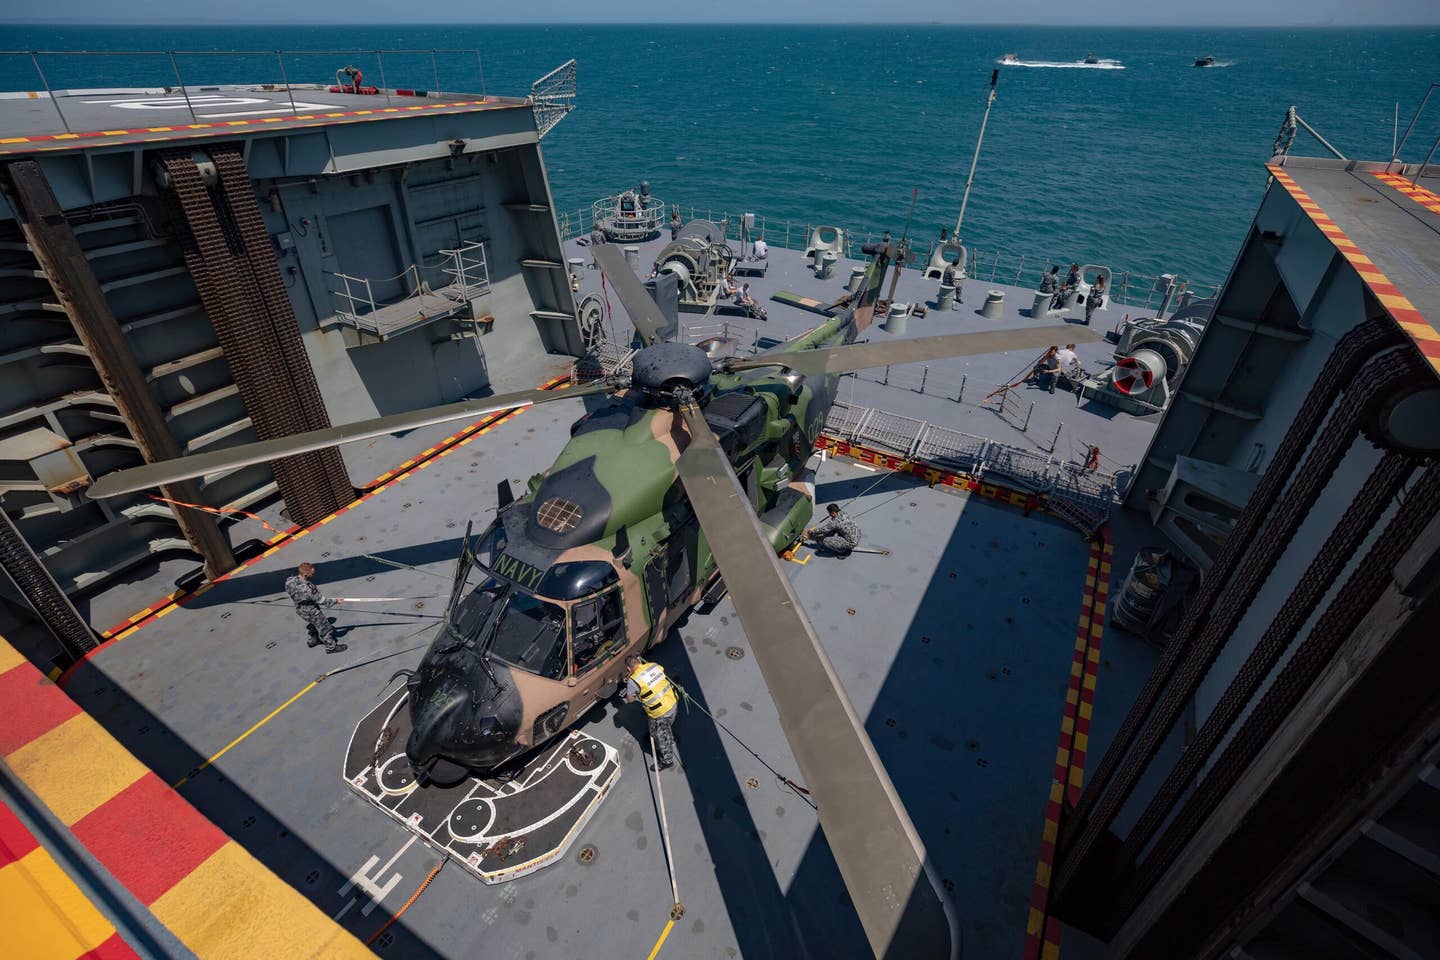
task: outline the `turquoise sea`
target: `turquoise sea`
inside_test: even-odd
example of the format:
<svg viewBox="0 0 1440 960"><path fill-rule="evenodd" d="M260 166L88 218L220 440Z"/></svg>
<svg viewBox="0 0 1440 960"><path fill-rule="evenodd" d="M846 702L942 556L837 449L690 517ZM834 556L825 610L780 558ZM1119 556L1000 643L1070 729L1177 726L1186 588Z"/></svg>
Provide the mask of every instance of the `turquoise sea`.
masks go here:
<svg viewBox="0 0 1440 960"><path fill-rule="evenodd" d="M909 26L336 26L318 27L7 27L5 45L13 50L265 50L482 49L485 87L492 93L524 95L534 79L573 56L579 63L579 108L543 142L557 208L572 211L645 178L664 201L715 211L763 213L773 236L782 224L837 223L859 231L902 230L913 190L919 190L913 231L928 240L955 220L992 69L1006 52L1036 66L1004 66L966 219L965 238L972 247L1048 259L1089 261L1138 272L1176 271L1194 280L1220 280L1226 274L1266 181L1262 166L1289 105L1351 158L1389 159L1398 103L1402 130L1440 63L1440 28L1247 30ZM44 57L40 60L53 86L162 85L173 77L166 57ZM275 57L181 57L187 83L278 80ZM289 79L330 82L335 69L351 59L376 81L373 55L287 56ZM429 54L384 58L389 86L435 86ZM481 82L474 55L442 54L437 59L441 89L477 89ZM0 56L0 89L37 88L28 56ZM1421 160L1440 131L1440 99L1413 135L1406 158ZM1117 62L1098 69L1073 66L1088 53ZM1193 59L1212 53L1224 66L1196 70ZM1323 152L1302 132L1296 152Z"/></svg>

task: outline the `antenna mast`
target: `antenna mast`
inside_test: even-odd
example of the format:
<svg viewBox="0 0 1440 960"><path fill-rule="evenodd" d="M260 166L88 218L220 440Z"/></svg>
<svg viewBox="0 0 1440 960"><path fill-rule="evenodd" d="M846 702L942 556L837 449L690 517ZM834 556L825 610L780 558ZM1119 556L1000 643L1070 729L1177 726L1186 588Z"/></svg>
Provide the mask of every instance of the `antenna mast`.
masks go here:
<svg viewBox="0 0 1440 960"><path fill-rule="evenodd" d="M987 123L991 108L995 100L999 71L997 67L992 72L986 107L982 120L972 161L962 197L962 202L953 233L954 242L959 243L961 239L961 231L966 208L973 183Z"/></svg>

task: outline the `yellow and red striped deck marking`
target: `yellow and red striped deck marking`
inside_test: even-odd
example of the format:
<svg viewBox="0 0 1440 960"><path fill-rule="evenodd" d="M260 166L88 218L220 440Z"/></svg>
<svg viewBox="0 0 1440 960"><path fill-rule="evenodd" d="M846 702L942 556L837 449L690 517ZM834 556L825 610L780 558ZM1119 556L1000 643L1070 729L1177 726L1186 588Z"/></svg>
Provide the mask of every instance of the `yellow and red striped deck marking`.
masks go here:
<svg viewBox="0 0 1440 960"><path fill-rule="evenodd" d="M1376 172L1372 175L1404 195L1411 198L1432 212L1440 214L1440 196L1427 189L1413 184L1407 179L1397 174L1381 172Z"/></svg>
<svg viewBox="0 0 1440 960"><path fill-rule="evenodd" d="M239 960L250 957L371 957L369 950L278 877L167 786L7 642L0 640L0 758L99 863L201 960ZM118 958L134 956L77 889L71 893L33 849L0 870L0 909L7 913L46 893L63 918L66 936L11 954L16 937L26 938L41 921L32 911L5 926L5 956ZM23 841L0 820L0 863L5 849Z"/></svg>
<svg viewBox="0 0 1440 960"><path fill-rule="evenodd" d="M144 134L168 134L163 136L145 138L146 142L212 136L241 128L287 123L286 129L300 129L342 122L362 122L425 111L446 110L466 111L515 108L526 105L522 101L483 98L475 100L379 107L357 110L307 113L286 117L255 118L111 130L89 131L16 137L0 137L0 154L7 153L67 149L91 143L104 143L110 138L136 136ZM48 144L40 147L31 147L35 144Z"/></svg>
<svg viewBox="0 0 1440 960"><path fill-rule="evenodd" d="M1092 541L1071 669L1036 871L1027 918L1023 960L1058 960L1060 949L1061 922L1048 914L1048 896L1063 803L1077 804L1083 782L1107 604L1114 545L1108 527L1101 527L1098 540Z"/></svg>
<svg viewBox="0 0 1440 960"><path fill-rule="evenodd" d="M947 470L920 460L910 460L894 454L825 435L821 435L815 442L815 449L826 452L830 456L843 456L891 471L912 475L932 486L950 487L972 493L1022 509L1027 516L1034 510L1043 506L1043 502L1034 494L1018 491L965 474Z"/></svg>
<svg viewBox="0 0 1440 960"><path fill-rule="evenodd" d="M190 591L180 589L140 610L101 633L101 643L63 673L58 680L63 686L79 665L107 647L129 636L142 627L171 612L186 601L205 592L215 585L234 576L379 494L391 486L513 418L528 407L519 407L492 413L467 426L372 480L358 498L308 527L292 526L268 539L265 550L245 561L229 572ZM563 389L571 381L562 375L539 385L541 390Z"/></svg>
<svg viewBox="0 0 1440 960"><path fill-rule="evenodd" d="M1321 232L1329 238L1339 252L1354 268L1362 280L1408 336L1433 368L1440 373L1440 330L1420 313L1399 289L1296 182L1281 166L1267 165L1268 171L1296 202Z"/></svg>
<svg viewBox="0 0 1440 960"><path fill-rule="evenodd" d="M4 929L5 955L36 960L138 960L138 954L126 943L102 913L8 807L0 803L0 929Z"/></svg>

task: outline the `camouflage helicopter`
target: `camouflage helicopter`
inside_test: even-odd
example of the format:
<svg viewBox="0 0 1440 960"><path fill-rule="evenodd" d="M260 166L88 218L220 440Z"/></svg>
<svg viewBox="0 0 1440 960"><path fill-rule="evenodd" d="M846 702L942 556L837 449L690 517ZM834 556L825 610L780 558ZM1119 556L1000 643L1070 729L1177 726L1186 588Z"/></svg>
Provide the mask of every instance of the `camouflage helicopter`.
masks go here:
<svg viewBox="0 0 1440 960"><path fill-rule="evenodd" d="M614 246L596 246L594 255L635 325L640 342L628 380L609 378L562 392L526 391L409 412L120 471L97 479L89 495L104 498L275 458L494 411L583 396L608 395L612 402L581 417L555 463L518 497L503 481L495 520L477 537L468 528L454 578L447 617L409 680L412 732L405 751L418 773L441 784L491 770L542 745L583 718L595 703L615 693L627 657L659 642L691 607L729 592L775 704L798 767L818 804L820 821L877 955L934 956L936 943L953 943L941 893L920 879L925 863L923 847L776 556L804 534L814 507L813 473L807 466L843 373L868 367L1048 345L1062 329L1073 338L1086 331L1052 326L855 344L870 321L894 244L866 246L871 261L861 289L841 312L804 335L754 356L714 359L699 347L664 340L669 321Z"/></svg>

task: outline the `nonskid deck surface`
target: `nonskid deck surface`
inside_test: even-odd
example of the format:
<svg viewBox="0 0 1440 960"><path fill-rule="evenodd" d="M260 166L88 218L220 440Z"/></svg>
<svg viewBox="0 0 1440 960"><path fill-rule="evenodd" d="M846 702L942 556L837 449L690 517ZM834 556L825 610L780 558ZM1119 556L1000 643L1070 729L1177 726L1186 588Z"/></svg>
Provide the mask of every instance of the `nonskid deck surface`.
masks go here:
<svg viewBox="0 0 1440 960"><path fill-rule="evenodd" d="M1103 468L1112 472L1130 467L1139 462L1155 429L1157 417L1136 418L1096 401L1077 405L1075 396L1061 388L1054 394L1026 384L1013 391L1010 406L1016 413L1003 415L983 399L1003 384L1019 380L1038 358L1040 351L1017 350L862 371L846 380L837 396L842 401L934 423L1033 452L1048 454L1053 442L1057 459L1083 464L1089 444L1101 446ZM1057 327L1056 346L1066 344L1065 329L1083 321L1084 309L1074 308L1038 321L1027 316L1035 294L1032 286L1013 286L1014 274L998 278L1012 283L967 278L963 285L964 303L948 312L934 310L939 281L924 279L920 270L905 268L894 295L897 301L929 304L927 317L909 317L905 334L890 334L879 317L859 338L880 343L891 339L1048 326ZM841 259L829 280L817 279L809 262L796 251L770 248L767 275L740 277L769 314L766 322L740 317L681 313L681 328L706 329L725 321L737 340L748 346L756 336L786 340L824 321L817 314L769 299L777 292L787 291L828 303L843 295L852 269L864 263ZM1111 366L1114 346L1104 341L1079 344L1076 351L1087 370L1094 374ZM572 240L565 244L566 256L582 258L586 264L580 296L605 293L588 249ZM1116 303L1094 314L1093 329L1099 333L1114 329L1123 317L1153 316L1153 312ZM639 244L640 274L645 275L668 240L668 230L662 238ZM1004 293L1004 315L994 321L978 315L989 289ZM627 339L630 333L623 306L611 291L608 296L616 339ZM1038 284L1041 264L1021 276L1024 284ZM1020 429L1028 413L1028 429Z"/></svg>
<svg viewBox="0 0 1440 960"><path fill-rule="evenodd" d="M347 742L395 669L414 666L431 635L466 520L484 524L499 478L518 482L549 465L584 406L576 399L526 411L98 653L68 681L66 689L170 782L218 824L362 939L371 936L440 861L437 854L340 782ZM1051 520L832 459L819 472L817 498L852 503L868 542L892 552L840 561L802 552L786 568L960 910L969 956L1019 956L1090 549L1075 532ZM683 768L663 775L684 913L663 949L673 957L864 956L864 939L810 808L698 711L676 724ZM647 956L669 916L670 890L643 753L644 721L638 709L599 705L579 728L618 748L623 774L577 841L594 852L583 864L574 853L531 876L491 888L452 864L374 945L387 956ZM708 615L694 614L653 654L694 697L783 774L796 775L768 693L727 599ZM349 651L333 657L308 647L280 586L302 559L319 564L322 589L333 595L407 597L402 603L335 608ZM1152 651L1120 634L1107 643L1091 737L1097 754L1146 672ZM876 386L883 405L904 391ZM317 674L352 665L316 684Z"/></svg>
<svg viewBox="0 0 1440 960"><path fill-rule="evenodd" d="M401 95L333 93L316 87L252 84L177 88L64 90L47 93L17 93L0 97L0 153L23 153L106 144L144 142L181 137L221 136L261 125L270 130L345 123L440 112L528 108L526 100L469 94Z"/></svg>

